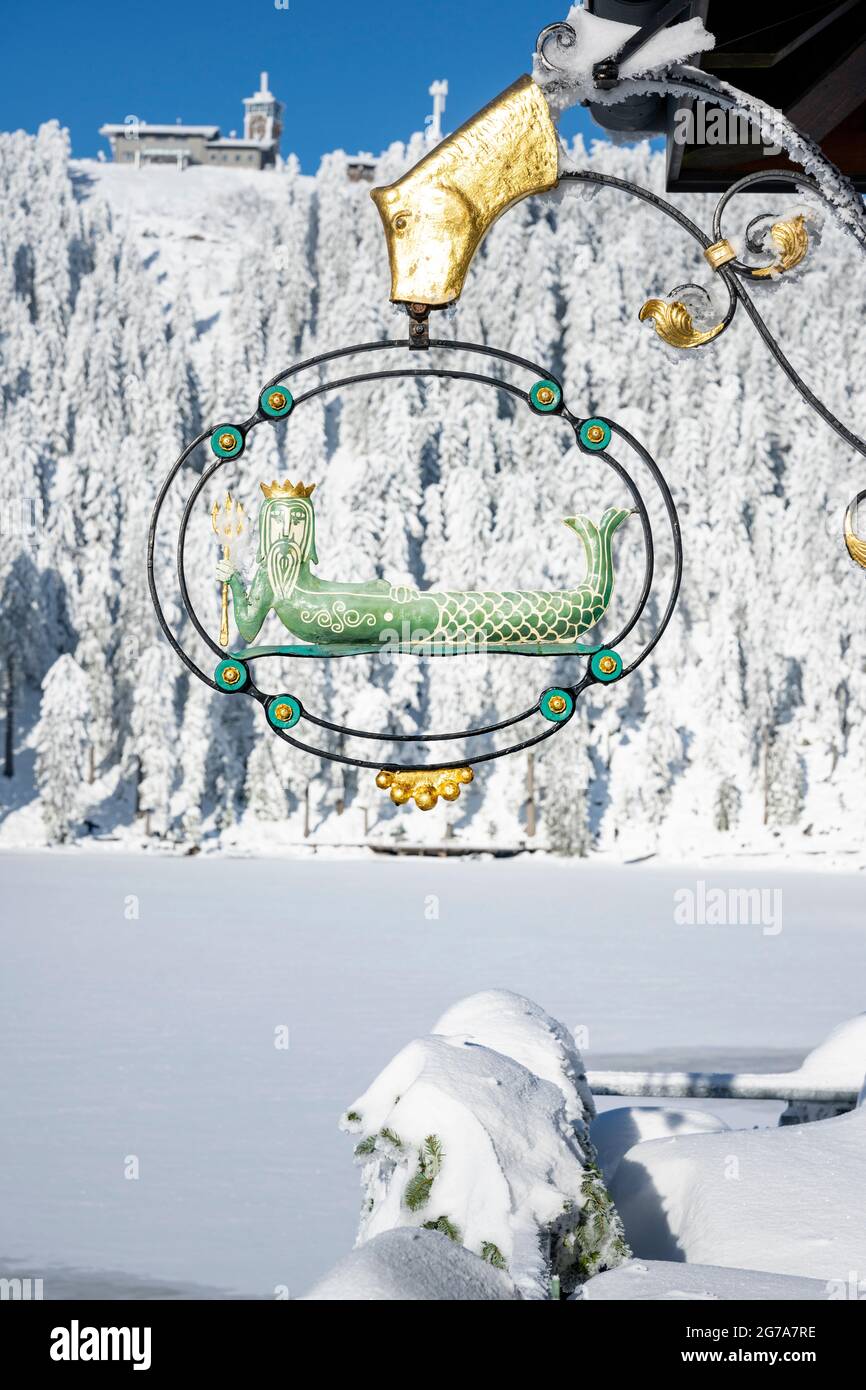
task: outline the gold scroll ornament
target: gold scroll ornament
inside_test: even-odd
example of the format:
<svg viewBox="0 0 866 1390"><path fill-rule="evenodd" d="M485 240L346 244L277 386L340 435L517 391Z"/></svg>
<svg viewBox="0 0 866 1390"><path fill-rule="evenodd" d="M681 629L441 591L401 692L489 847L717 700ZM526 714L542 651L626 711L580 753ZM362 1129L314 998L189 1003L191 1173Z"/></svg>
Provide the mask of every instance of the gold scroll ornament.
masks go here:
<svg viewBox="0 0 866 1390"><path fill-rule="evenodd" d="M659 337L672 347L682 349L695 348L711 341L724 331L726 325L723 321L703 331L696 328L689 310L682 301L653 298L644 304L639 315L640 321L652 320ZM770 230L770 237L778 253L775 260L768 266L750 269L751 279L774 277L792 269L804 259L809 247L809 236L804 215L798 214L791 218L775 223ZM711 268L717 271L737 257L731 242L724 239L707 248L704 254Z"/></svg>
<svg viewBox="0 0 866 1390"><path fill-rule="evenodd" d="M723 331L725 325L720 323L705 331L696 329L691 314L686 305L679 301L669 301L658 298L653 298L646 302L640 311L639 318L641 322L652 319L658 336L671 346L677 348L692 348L709 342Z"/></svg>
<svg viewBox="0 0 866 1390"><path fill-rule="evenodd" d="M860 504L866 501L866 492L863 492L853 499L846 510L844 522L844 541L850 557L859 566L866 569L866 541L856 534L854 527L855 520Z"/></svg>
<svg viewBox="0 0 866 1390"><path fill-rule="evenodd" d="M803 261L808 251L809 237L804 215L798 214L792 218L775 223L770 230L770 237L778 252L776 260L770 265L752 270L752 278L764 278L776 275L792 269Z"/></svg>

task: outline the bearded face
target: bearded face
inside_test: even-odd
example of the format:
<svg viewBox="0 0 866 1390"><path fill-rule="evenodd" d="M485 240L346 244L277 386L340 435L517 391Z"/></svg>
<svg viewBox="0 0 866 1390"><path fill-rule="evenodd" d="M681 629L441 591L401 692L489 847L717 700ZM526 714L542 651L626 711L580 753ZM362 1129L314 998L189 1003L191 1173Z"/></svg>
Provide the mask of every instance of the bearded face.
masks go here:
<svg viewBox="0 0 866 1390"><path fill-rule="evenodd" d="M259 520L259 549L258 562L266 565L268 577L275 599L288 599L296 586L301 565L306 561L316 562L314 516L312 505L307 499L279 499L266 501L262 507Z"/></svg>

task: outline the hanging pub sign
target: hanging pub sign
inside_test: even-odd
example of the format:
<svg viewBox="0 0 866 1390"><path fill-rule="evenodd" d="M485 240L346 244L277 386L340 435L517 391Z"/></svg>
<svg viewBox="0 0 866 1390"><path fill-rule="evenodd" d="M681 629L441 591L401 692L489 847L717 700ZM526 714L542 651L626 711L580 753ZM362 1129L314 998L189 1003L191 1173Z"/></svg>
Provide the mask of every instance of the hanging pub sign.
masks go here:
<svg viewBox="0 0 866 1390"><path fill-rule="evenodd" d="M722 196L708 236L680 210L651 191L610 175L563 168L552 110L578 40L572 26L558 23L541 32L536 51L535 76L523 76L394 184L371 191L384 226L391 271L391 300L407 310L407 337L338 348L283 369L263 387L249 417L212 424L184 449L160 489L149 529L148 572L151 595L164 633L190 672L212 689L257 702L268 730L297 750L367 770L396 805L411 803L423 810L458 798L480 765L539 744L566 729L584 692L625 680L649 657L671 620L681 585L682 549L675 502L657 461L619 422L569 402L555 371L509 350L430 336L431 314L458 302L475 253L493 222L521 199L572 183L606 187L662 211L694 238L728 302L714 321L709 294L699 286L681 286L665 298L649 297L638 312L671 350L703 350L727 329L741 305L779 366L817 414L862 456L866 445L809 390L769 331L749 291L804 267L813 248L815 213L799 207L783 218L760 213L746 228L744 259L724 232L723 217L736 194L772 177L825 202L834 218L866 248L862 202L816 147L799 135L792 144L823 177L782 171L745 176ZM525 589L516 574L510 588L417 589L376 576L342 574L316 517L315 480L260 478L248 453L255 430L290 430L304 404L373 380L470 381L530 412L540 429L554 416L570 432L580 458L606 480L605 509L561 518L573 534L577 573L569 588ZM454 659L475 654L562 658L571 673L553 688L534 686L527 667L527 703L481 727L402 733L342 725L267 677L273 659L322 661L381 653ZM154 557L157 534L169 493L189 483L177 537L177 576L183 611L214 660L209 670L198 664L169 622L155 583ZM193 605L186 574L186 535L204 514L218 538L215 615L202 616ZM627 91L665 91L707 98L754 117L753 99L678 68L627 79ZM625 536L642 548L640 576L616 631L602 640L597 630L608 611ZM611 97L641 47L641 30L617 55L592 65L594 90ZM866 543L855 532L860 493L845 513L844 540L853 561L866 568ZM255 570L247 581L236 558L237 540L250 527L256 537ZM355 756L345 751L345 741L390 748L391 758ZM441 742L459 743L465 751L457 760L437 761L432 751ZM282 628L279 645L257 645L262 629L272 617ZM656 532L659 514L667 534L662 552ZM216 485L225 500L206 504ZM220 478L230 466L234 492ZM656 573L663 552L666 573Z"/></svg>

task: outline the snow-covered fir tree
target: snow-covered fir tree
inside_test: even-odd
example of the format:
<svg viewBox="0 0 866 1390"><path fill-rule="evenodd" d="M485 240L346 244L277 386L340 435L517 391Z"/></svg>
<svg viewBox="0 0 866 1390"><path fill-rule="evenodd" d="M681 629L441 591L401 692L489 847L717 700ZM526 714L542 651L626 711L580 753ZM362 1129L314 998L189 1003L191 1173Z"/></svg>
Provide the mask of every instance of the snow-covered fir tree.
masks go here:
<svg viewBox="0 0 866 1390"><path fill-rule="evenodd" d="M89 700L89 683L85 673L72 656L67 653L56 660L44 679L40 718L34 733L36 756L36 778L47 841L51 843L64 843L72 837L82 817L84 806L82 785L86 778L91 744L92 711Z"/></svg>

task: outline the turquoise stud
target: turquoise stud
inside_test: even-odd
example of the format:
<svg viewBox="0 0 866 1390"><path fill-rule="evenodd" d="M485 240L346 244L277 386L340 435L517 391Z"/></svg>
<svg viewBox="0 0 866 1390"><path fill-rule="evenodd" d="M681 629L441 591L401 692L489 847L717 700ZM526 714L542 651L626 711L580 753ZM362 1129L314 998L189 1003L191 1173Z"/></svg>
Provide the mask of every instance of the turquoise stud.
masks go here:
<svg viewBox="0 0 866 1390"><path fill-rule="evenodd" d="M217 665L214 674L214 679L218 687L226 693L236 693L244 689L249 680L249 673L244 663L233 658L226 658Z"/></svg>
<svg viewBox="0 0 866 1390"><path fill-rule="evenodd" d="M562 401L562 392L557 383L549 379L542 379L534 384L530 390L529 395L530 401L534 409L542 413L549 413L558 409Z"/></svg>
<svg viewBox="0 0 866 1390"><path fill-rule="evenodd" d="M621 675L623 663L619 654L609 649L601 649L593 655L590 664L590 669L597 680L603 683L608 683L617 679Z"/></svg>
<svg viewBox="0 0 866 1390"><path fill-rule="evenodd" d="M300 702L292 696L283 694L273 697L269 702L267 708L267 716L270 723L277 729L289 729L298 723L302 714L302 708Z"/></svg>
<svg viewBox="0 0 866 1390"><path fill-rule="evenodd" d="M605 449L611 441L611 427L603 420L596 418L592 418L584 422L579 431L580 444L586 449L592 451L600 451Z"/></svg>
<svg viewBox="0 0 866 1390"><path fill-rule="evenodd" d="M554 722L562 722L570 717L574 709L574 700L572 695L566 690L554 687L549 689L542 694L539 703L540 713L546 718Z"/></svg>
<svg viewBox="0 0 866 1390"><path fill-rule="evenodd" d="M294 402L292 394L284 386L276 385L265 389L261 394L259 400L260 407L265 414L272 418L283 418L290 414L293 408Z"/></svg>
<svg viewBox="0 0 866 1390"><path fill-rule="evenodd" d="M227 459L238 457L244 449L244 440L242 435L236 427L231 425L222 425L213 431L210 441L212 450L217 457Z"/></svg>

